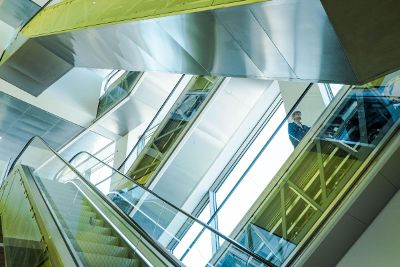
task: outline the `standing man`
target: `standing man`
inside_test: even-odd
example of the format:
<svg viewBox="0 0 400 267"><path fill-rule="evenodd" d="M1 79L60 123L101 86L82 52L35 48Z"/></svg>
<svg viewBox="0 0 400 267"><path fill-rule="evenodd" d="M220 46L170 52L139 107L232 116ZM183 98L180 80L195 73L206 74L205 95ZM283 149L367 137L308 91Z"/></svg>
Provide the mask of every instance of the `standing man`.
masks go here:
<svg viewBox="0 0 400 267"><path fill-rule="evenodd" d="M299 111L295 111L292 115L293 122L292 122L288 124L288 128L289 138L295 148L297 146L306 134L310 128L311 127L306 126L301 123L301 112Z"/></svg>

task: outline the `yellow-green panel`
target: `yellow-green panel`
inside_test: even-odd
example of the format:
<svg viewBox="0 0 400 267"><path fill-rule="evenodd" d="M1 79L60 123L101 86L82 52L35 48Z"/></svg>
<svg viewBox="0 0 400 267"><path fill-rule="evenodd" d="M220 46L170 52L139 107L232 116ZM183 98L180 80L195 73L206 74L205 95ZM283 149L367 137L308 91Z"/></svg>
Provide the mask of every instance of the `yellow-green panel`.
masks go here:
<svg viewBox="0 0 400 267"><path fill-rule="evenodd" d="M112 0L67 0L56 5L48 6L37 15L23 28L22 33L29 37L33 37L65 32L92 27L153 18L215 9L235 6L259 2L263 2L266 0L162 0Z"/></svg>

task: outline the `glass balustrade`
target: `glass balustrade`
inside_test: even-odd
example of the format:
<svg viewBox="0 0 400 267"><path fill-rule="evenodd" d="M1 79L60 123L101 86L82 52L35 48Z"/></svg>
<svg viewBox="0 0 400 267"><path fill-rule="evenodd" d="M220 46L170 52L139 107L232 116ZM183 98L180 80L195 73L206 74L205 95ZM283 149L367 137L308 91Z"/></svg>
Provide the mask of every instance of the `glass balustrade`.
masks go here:
<svg viewBox="0 0 400 267"><path fill-rule="evenodd" d="M268 262L247 253L242 246L217 232L212 228L177 208L150 191L139 184L135 184L131 179L116 171L88 153L82 152L75 157L69 162L89 181L93 184L102 192L147 233L162 246L173 254L177 259L181 259L183 263L189 266L228 266L225 264L239 264L239 266L273 266ZM211 238L216 238L226 241L223 250L214 251L211 247ZM201 232L201 236L196 244L192 244L193 239ZM68 173L64 173L56 179L64 179L61 177L68 177ZM97 170L102 169L103 174L102 179L98 179L101 174L97 172ZM125 185L134 183L135 186L124 187ZM69 173L73 178L73 173Z"/></svg>
<svg viewBox="0 0 400 267"><path fill-rule="evenodd" d="M156 127L150 138L140 153L136 152L138 155L132 165L127 172L128 176L142 184L149 182L158 168L163 164L180 140L184 135L201 111L202 109L218 87L222 79L218 77L206 76L195 76L189 83L170 111L166 118Z"/></svg>
<svg viewBox="0 0 400 267"><path fill-rule="evenodd" d="M99 100L97 112L97 118L101 117L105 113L121 101L128 96L135 86L142 74L142 72L137 72L131 71L127 72L108 88L100 98Z"/></svg>

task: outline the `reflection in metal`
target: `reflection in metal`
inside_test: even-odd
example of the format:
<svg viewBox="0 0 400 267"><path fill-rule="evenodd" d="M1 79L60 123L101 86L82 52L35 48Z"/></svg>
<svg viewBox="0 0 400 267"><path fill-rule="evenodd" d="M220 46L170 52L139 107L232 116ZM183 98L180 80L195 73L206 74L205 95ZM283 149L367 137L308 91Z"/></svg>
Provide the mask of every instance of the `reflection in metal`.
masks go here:
<svg viewBox="0 0 400 267"><path fill-rule="evenodd" d="M369 78L367 77L356 77L341 45L340 41L335 33L319 0L277 0L229 8L160 18L94 28L30 39L1 67L0 71L8 65L18 63L12 58L20 58L19 54L27 50L33 50L28 46L39 46L73 66L110 69L121 69L133 71L156 71L191 74L263 78L286 80L290 79L320 81L351 84ZM48 68L51 62L43 62L44 55L41 55L41 65L34 68ZM25 54L25 61L38 61L39 57ZM24 72L31 73L34 65L24 67Z"/></svg>
<svg viewBox="0 0 400 267"><path fill-rule="evenodd" d="M0 136L2 137L0 141L0 160L8 160L10 156L13 160L14 159L29 139L34 136L40 136L46 140L54 149L58 149L65 143L76 135L82 128L79 126L64 120L51 114L8 95L0 92Z"/></svg>

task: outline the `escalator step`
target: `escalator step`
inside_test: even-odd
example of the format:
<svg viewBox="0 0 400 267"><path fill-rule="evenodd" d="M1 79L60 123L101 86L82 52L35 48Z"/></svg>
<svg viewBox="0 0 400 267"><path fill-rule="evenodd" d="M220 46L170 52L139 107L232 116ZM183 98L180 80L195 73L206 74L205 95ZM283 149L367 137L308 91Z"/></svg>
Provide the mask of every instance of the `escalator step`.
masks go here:
<svg viewBox="0 0 400 267"><path fill-rule="evenodd" d="M87 265L85 266L96 267L137 267L141 266L140 260L134 259L125 258L109 256L95 254L85 253L79 253L81 258L85 261Z"/></svg>
<svg viewBox="0 0 400 267"><path fill-rule="evenodd" d="M74 239L82 241L87 241L108 245L118 245L119 243L119 238L114 236L106 235L94 232L95 233L91 232L77 231L79 232L71 233L71 234Z"/></svg>
<svg viewBox="0 0 400 267"><path fill-rule="evenodd" d="M93 208L90 206L82 203L81 205L66 205L64 202L62 206L61 204L56 203L57 209L61 212L70 212L74 213L85 212L93 212Z"/></svg>
<svg viewBox="0 0 400 267"><path fill-rule="evenodd" d="M89 224L70 224L66 229L73 235L79 232L84 232L97 233L103 235L111 235L112 233L112 229L106 226L106 227L97 226L93 226Z"/></svg>
<svg viewBox="0 0 400 267"><path fill-rule="evenodd" d="M70 229L77 229L80 227L95 227L97 226L104 227L104 221L100 219L90 219L90 217L86 217L88 218L80 218L73 220L66 218L64 218L65 222L65 225Z"/></svg>
<svg viewBox="0 0 400 267"><path fill-rule="evenodd" d="M96 213L92 211L82 210L75 208L74 209L63 208L57 210L62 214L70 216L70 215L72 216L89 217L93 217L95 218L99 216Z"/></svg>
<svg viewBox="0 0 400 267"><path fill-rule="evenodd" d="M64 223L65 228L73 232L77 231L94 232L102 232L107 233L107 232L111 233L111 228L106 226L100 225L94 225L89 223L91 222L87 221L72 221Z"/></svg>
<svg viewBox="0 0 400 267"><path fill-rule="evenodd" d="M129 253L129 249L126 247L122 247L110 245L100 244L94 242L77 240L72 240L82 252L87 253L117 257L120 257L127 258Z"/></svg>

